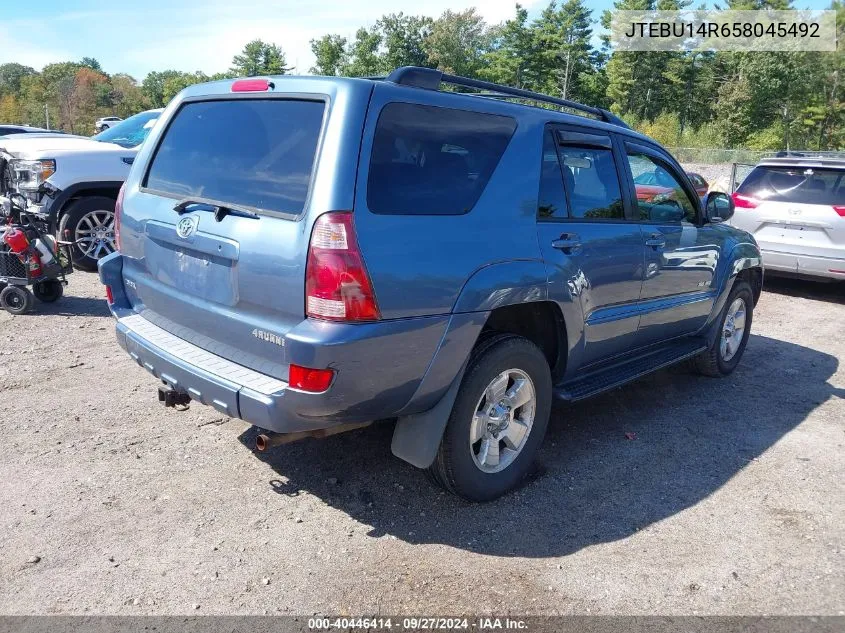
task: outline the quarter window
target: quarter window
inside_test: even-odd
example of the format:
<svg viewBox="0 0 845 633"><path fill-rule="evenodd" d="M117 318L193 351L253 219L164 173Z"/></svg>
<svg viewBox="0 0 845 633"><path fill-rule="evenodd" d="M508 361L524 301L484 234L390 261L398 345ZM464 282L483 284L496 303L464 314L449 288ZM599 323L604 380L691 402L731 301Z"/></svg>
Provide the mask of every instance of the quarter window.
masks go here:
<svg viewBox="0 0 845 633"><path fill-rule="evenodd" d="M370 162L367 190L367 204L372 212L382 214L432 215L456 215L469 212L480 197L507 146L516 127L516 121L510 117L446 108L404 103L392 103L384 106L377 123Z"/></svg>

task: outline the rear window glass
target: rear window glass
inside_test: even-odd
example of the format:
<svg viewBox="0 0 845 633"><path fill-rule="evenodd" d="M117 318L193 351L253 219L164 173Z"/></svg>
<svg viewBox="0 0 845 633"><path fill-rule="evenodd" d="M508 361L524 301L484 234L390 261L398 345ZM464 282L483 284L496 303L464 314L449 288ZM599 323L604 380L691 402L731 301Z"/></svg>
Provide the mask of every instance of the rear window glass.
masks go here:
<svg viewBox="0 0 845 633"><path fill-rule="evenodd" d="M737 189L738 193L757 199L781 202L833 205L845 204L845 170L824 169L805 167L781 167L759 166L754 169Z"/></svg>
<svg viewBox="0 0 845 633"><path fill-rule="evenodd" d="M509 117L445 108L393 102L384 107L377 122L369 172L367 194L368 207L377 214L453 215L467 213L478 200L507 146L516 126L515 120Z"/></svg>
<svg viewBox="0 0 845 633"><path fill-rule="evenodd" d="M155 154L145 183L148 188L182 198L196 198L273 212L298 213L303 210L308 193L312 170L323 118L324 103L317 101L270 99L235 99L231 100L196 102L183 105L171 122Z"/></svg>

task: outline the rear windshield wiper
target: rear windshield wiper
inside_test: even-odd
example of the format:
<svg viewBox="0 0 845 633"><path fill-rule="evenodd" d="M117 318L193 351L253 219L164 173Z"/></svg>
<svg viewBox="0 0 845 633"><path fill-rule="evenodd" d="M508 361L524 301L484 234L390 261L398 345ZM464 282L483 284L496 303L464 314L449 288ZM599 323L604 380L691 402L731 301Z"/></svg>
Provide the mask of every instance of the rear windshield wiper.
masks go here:
<svg viewBox="0 0 845 633"><path fill-rule="evenodd" d="M254 219L259 219L260 217L257 213L244 209L215 204L191 199L186 199L181 201L172 208L179 214L192 211L208 211L213 213L216 221L219 222L228 215L232 215Z"/></svg>

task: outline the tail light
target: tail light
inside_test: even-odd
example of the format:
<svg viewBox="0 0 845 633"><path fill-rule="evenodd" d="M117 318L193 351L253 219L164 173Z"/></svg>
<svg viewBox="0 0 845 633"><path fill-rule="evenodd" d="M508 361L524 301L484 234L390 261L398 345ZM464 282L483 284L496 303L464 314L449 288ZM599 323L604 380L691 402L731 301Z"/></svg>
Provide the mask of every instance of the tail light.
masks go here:
<svg viewBox="0 0 845 633"><path fill-rule="evenodd" d="M845 205L833 205L833 208L836 213L841 217L845 217Z"/></svg>
<svg viewBox="0 0 845 633"><path fill-rule="evenodd" d="M125 182L121 187L118 194L115 205L114 224L113 223L114 231L114 239L116 250L120 250L120 228L125 189Z"/></svg>
<svg viewBox="0 0 845 633"><path fill-rule="evenodd" d="M750 197L734 192L732 196L734 202L735 208L745 208L749 209L756 208L760 203L760 201Z"/></svg>
<svg viewBox="0 0 845 633"><path fill-rule="evenodd" d="M106 295L108 304L111 305L114 303L113 291L109 285L105 286Z"/></svg>
<svg viewBox="0 0 845 633"><path fill-rule="evenodd" d="M289 365L289 386L292 388L314 393L320 393L326 391L329 387L332 381L334 375L334 371L330 369L313 369L293 364Z"/></svg>
<svg viewBox="0 0 845 633"><path fill-rule="evenodd" d="M310 317L336 321L367 321L378 320L380 316L372 286L355 235L351 212L332 212L320 216L314 224L308 252L306 274L306 314Z"/></svg>

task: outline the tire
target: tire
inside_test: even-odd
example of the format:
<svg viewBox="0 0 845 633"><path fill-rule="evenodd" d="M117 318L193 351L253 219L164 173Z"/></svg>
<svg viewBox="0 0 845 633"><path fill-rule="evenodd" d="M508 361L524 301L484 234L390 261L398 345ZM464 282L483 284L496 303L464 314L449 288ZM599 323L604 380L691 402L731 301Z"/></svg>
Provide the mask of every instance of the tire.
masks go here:
<svg viewBox="0 0 845 633"><path fill-rule="evenodd" d="M16 315L24 314L30 311L34 304L34 299L32 294L24 287L9 285L0 292L0 306L11 314Z"/></svg>
<svg viewBox="0 0 845 633"><path fill-rule="evenodd" d="M525 338L512 335L498 335L484 339L474 350L460 387L435 460L427 472L430 479L448 491L469 501L482 502L492 500L515 488L527 475L545 434L551 409L552 389L551 373L547 360L539 348ZM533 395L533 401L510 409L499 408L489 401L491 393L503 393ZM518 392L514 390L518 380L522 387ZM506 395L497 401L502 404L508 400ZM495 417L486 415L495 410ZM478 432L485 428L483 438ZM497 429L490 433L491 425ZM513 441L521 436L518 444Z"/></svg>
<svg viewBox="0 0 845 633"><path fill-rule="evenodd" d="M40 302L51 303L56 301L63 296L64 285L59 280L52 279L38 282L33 285L33 294Z"/></svg>
<svg viewBox="0 0 845 633"><path fill-rule="evenodd" d="M693 359L693 365L696 370L703 375L713 377L722 377L731 374L737 366L744 352L749 336L752 323L754 306L752 290L749 284L744 281L736 281L720 316L718 333L710 347ZM734 345L728 345L728 350L733 353L726 357L724 343L728 321L735 332L736 316L731 319L735 308L740 304L736 302L742 302L744 313L743 328L740 338L733 337Z"/></svg>
<svg viewBox="0 0 845 633"><path fill-rule="evenodd" d="M115 199L103 196L92 196L79 199L73 203L62 217L59 224L59 235L64 239L65 232L69 231L71 241L85 240L70 247L72 261L75 268L90 272L96 271L98 260L114 251L114 217Z"/></svg>

